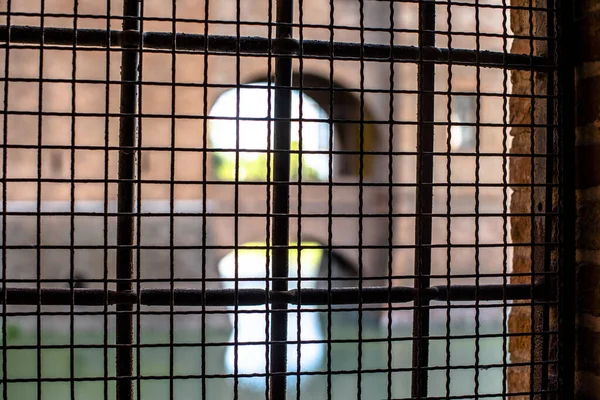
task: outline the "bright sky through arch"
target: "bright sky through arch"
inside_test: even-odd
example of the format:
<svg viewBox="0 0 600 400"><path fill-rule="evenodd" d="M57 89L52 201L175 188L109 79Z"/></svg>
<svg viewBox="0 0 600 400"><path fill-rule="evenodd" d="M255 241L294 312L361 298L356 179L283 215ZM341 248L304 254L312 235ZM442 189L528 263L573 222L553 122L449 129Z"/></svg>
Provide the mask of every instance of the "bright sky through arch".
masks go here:
<svg viewBox="0 0 600 400"><path fill-rule="evenodd" d="M224 117L229 119L211 119L209 123L210 129L210 138L213 149L236 149L236 107L238 90L230 89L219 97L210 111L210 117ZM302 114L303 120L321 120L319 121L302 121L302 149L310 151L327 151L329 147L329 129L328 118L324 110L310 97L303 95ZM239 113L240 118L267 118L269 114L274 115L274 99L275 91L271 88L271 106L269 110L269 93L265 83L257 83L251 88L240 88ZM239 149L263 151L267 149L269 132L267 120L258 121L239 120ZM329 156L325 154L303 154L303 162L318 172L319 180L327 180L329 168L328 163ZM300 115L300 96L298 91L293 91L292 98L292 118L298 119ZM292 121L291 126L292 143L299 141L299 123ZM240 156L241 163L245 160L250 161L259 157L261 153L242 152ZM220 154L224 157L234 159L234 151ZM274 126L271 122L271 137L273 137Z"/></svg>

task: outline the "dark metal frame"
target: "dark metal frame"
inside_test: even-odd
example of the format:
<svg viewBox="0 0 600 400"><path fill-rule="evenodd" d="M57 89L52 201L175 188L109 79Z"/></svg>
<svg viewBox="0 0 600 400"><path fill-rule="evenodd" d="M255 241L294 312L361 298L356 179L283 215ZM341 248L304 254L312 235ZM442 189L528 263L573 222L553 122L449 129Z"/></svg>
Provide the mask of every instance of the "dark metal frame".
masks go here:
<svg viewBox="0 0 600 400"><path fill-rule="evenodd" d="M384 303L391 304L414 302L412 398L428 398L429 303L434 300L442 301L533 300L532 307L540 307L539 320L533 321L540 341L532 339L533 348L541 347L532 363L532 393L542 393L535 398L547 398L545 392L549 381L548 368L541 368L549 356L548 331L548 304L559 304L559 377L562 399L570 399L574 392L574 262L574 226L575 216L573 106L574 91L573 56L573 5L571 0L558 0L556 11L547 11L549 21L558 20L558 58L473 50L440 49L435 47L435 6L446 2L419 0L419 47L293 39L293 1L277 0L276 33L274 38L241 37L200 34L177 34L162 32L146 32L140 29L140 11L138 0L124 0L123 31L15 26L0 26L0 42L53 46L118 47L122 49L122 84L119 141L117 267L117 290L3 288L2 303L16 305L117 305L117 399L132 400L135 373L133 360L134 340L133 305L191 306L256 305L270 303L273 322L271 328L270 397L275 400L285 399L286 390L286 346L288 305L319 305ZM273 241L273 281L271 289L200 290L134 288L134 224L139 212L135 213L136 141L140 52L151 51L186 51L207 54L266 55L275 58L275 127L272 237ZM370 287L287 290L289 220L293 215L289 208L290 129L293 58L311 58L357 60L389 60L418 63L419 72L418 103L417 195L414 287ZM434 78L435 64L448 64L548 72L550 76L558 64L558 116L552 100L556 80L548 79L548 94L546 153L550 153L556 125L560 131L560 237L561 243L557 293L551 280L544 278L553 272L548 246L540 246L551 241L553 176L551 156L544 163L545 180L528 186L541 189L545 201L544 234L533 242L541 251L542 266L534 271L535 285L515 285L430 286L431 268L431 250L433 182ZM6 223L3 223L3 248L10 248L6 244ZM6 185L3 185L3 204L6 211ZM548 27L548 38L553 36L554 25ZM2 164L6 172L6 145ZM2 364L6 375L6 358Z"/></svg>
<svg viewBox="0 0 600 400"><path fill-rule="evenodd" d="M575 381L576 327L575 322L576 308L576 249L575 234L576 230L575 141L575 54L573 45L576 41L574 13L574 0L559 0L556 14L558 39L557 47L558 85L558 119L560 128L559 143L561 154L560 160L559 177L561 185L559 210L562 216L559 222L559 236L562 244L559 254L557 297L560 301L558 307L558 328L559 334L558 355L558 373L557 379L562 399L574 398L575 394Z"/></svg>

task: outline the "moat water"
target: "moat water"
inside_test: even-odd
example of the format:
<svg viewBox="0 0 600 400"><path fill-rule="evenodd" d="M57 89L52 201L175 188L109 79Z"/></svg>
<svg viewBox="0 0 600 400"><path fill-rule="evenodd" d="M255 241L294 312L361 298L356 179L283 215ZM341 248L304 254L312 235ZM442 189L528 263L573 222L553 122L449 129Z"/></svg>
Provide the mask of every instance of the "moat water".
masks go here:
<svg viewBox="0 0 600 400"><path fill-rule="evenodd" d="M297 375L288 377L288 399L349 399L410 398L412 331L410 318L395 322L388 341L388 325L365 322L359 333L357 311L332 313L330 329L326 312L316 312L313 327L301 323L304 330L316 328L312 338L326 340L330 337L332 343L328 345L317 340L301 348L300 381ZM231 347L232 329L196 329L175 330L172 339L168 331L141 331L139 338L139 351L135 350L135 359L139 361L135 377L136 398L145 400L182 399L265 399L265 377L234 379L228 376L227 349ZM76 347L73 352L59 346L69 346L71 335L43 332L40 341L44 348L38 354L36 333L9 326L7 342L10 347L2 357L10 380L6 388L9 399L36 399L39 390L43 399L65 399L98 400L115 398L114 336L96 332L76 332L73 338ZM472 312L453 312L449 326L452 339L447 342L448 328L444 310L432 316L430 348L430 396L475 396L476 386L480 395L501 394L506 371L501 365L509 358L504 353L508 342L501 337L504 325L501 311L482 309L477 320ZM253 367L264 372L265 346L255 345L255 355L249 360L249 352L239 351L244 345L238 346L238 372ZM296 345L292 344L288 349L297 367ZM255 341L264 331L265 324L255 326ZM484 336L477 341L472 337L477 333ZM356 341L360 335L364 341L360 347ZM238 331L238 340L243 341L245 336ZM301 340L307 340L307 332L302 332ZM496 366L481 368L476 375L476 366ZM38 376L38 355L42 363ZM39 375L42 379L41 385L35 382ZM316 357L303 355L321 352ZM170 372L176 377L172 381L168 377ZM201 345L204 334L205 346ZM108 372L109 380L103 379Z"/></svg>

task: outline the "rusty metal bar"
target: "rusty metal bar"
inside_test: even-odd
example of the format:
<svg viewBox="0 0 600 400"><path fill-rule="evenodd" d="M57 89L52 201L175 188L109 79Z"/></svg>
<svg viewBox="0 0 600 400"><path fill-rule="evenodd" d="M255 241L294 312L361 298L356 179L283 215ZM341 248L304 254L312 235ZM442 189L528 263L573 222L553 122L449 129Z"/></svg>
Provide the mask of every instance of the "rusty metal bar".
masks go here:
<svg viewBox="0 0 600 400"><path fill-rule="evenodd" d="M175 43L176 50L202 53L221 54L235 54L239 45L240 55L268 55L285 57L320 58L327 58L333 55L336 59L361 60L361 52L365 61L389 61L390 53L396 62L418 62L422 60L428 62L447 63L451 60L454 65L478 65L482 67L522 70L550 70L554 68L553 60L547 57L519 54L505 54L501 52L438 48L429 45L417 46L378 44L367 44L308 40L299 41L290 37L280 38L246 37L177 33L175 39L170 32L141 32L134 30L112 31L107 35L106 30L92 29L46 28L42 31L39 27L27 26L10 26L2 25L0 29L0 42L8 42L16 44L39 44L43 35L45 45L83 46L98 47L141 47L145 49L157 49L170 51Z"/></svg>
<svg viewBox="0 0 600 400"><path fill-rule="evenodd" d="M558 0L556 16L557 20L557 35L559 39L557 46L558 111L557 116L560 126L558 136L561 156L559 167L560 195L559 209L560 213L558 237L562 244L559 250L557 274L558 285L557 290L560 301L558 309L558 329L559 333L558 354L559 365L558 372L561 399L575 398L576 309L576 240L576 201L575 116L575 45L577 38L576 23L574 17L574 0Z"/></svg>
<svg viewBox="0 0 600 400"><path fill-rule="evenodd" d="M541 356L535 361L539 361L558 358L556 342L556 337L549 334L551 327L550 310L543 304L537 304L541 317L535 324L541 329ZM556 75L554 71L546 74L546 94L550 96L545 100L546 111L545 120L556 122L556 111L554 97L556 93ZM546 19L545 30L547 35L552 38L556 38L555 13L555 0L545 0L548 10L543 14ZM555 365L542 366L540 385L541 390L556 389L552 376L556 376L557 370ZM542 242L552 239L556 231L556 217L543 215L543 233L540 237ZM557 254L555 247L545 246L544 259L542 271L545 274L556 273L556 263L552 262L553 255ZM545 183L556 183L555 166L558 160L552 157L546 157L544 168L545 172L544 177ZM555 137L557 129L548 127L545 133L544 147L540 149L543 153L548 150L557 151ZM547 210L553 210L555 188L546 188L543 200L544 204L542 211L537 211L542 214ZM554 40L547 40L547 53L551 56L556 56L556 48ZM545 288L548 292L552 291L552 284L556 283L551 280L546 280ZM539 398L546 400L550 398L546 392Z"/></svg>
<svg viewBox="0 0 600 400"><path fill-rule="evenodd" d="M429 301L479 301L525 300L534 299L542 301L549 295L545 289L545 284L541 280L534 285L523 284L501 285L473 285L433 286L421 290L411 287L396 286L391 288L387 286L365 287L360 290L356 287L324 289L299 289L281 291L258 289L221 289L174 289L174 298L171 300L171 289L142 289L139 294L132 290L124 292L109 290L108 297L103 289L59 289L41 288L41 296L36 288L6 288L6 298L0 304L15 305L70 305L72 300L77 306L130 305L139 304L154 306L169 306L172 300L174 306L232 306L236 303L241 306L258 305L265 304L265 298L272 304L278 303L310 305L347 304L357 304L360 300L366 304L391 303L406 303L414 301L419 296Z"/></svg>
<svg viewBox="0 0 600 400"><path fill-rule="evenodd" d="M274 111L276 120L274 126L274 163L273 210L274 214L272 226L272 272L273 280L272 287L275 292L286 292L288 287L287 279L289 271L289 234L290 160L292 93L292 58L288 56L281 56L275 59L275 83L276 87L274 97L275 106ZM288 303L276 297L272 303L271 336L272 341L270 359L270 400L285 400L286 396L287 344L287 326L288 322L287 307ZM278 0L276 11L276 39L281 40L291 39L293 32L291 25L293 21L293 2L289 0Z"/></svg>
<svg viewBox="0 0 600 400"><path fill-rule="evenodd" d="M433 181L434 158L431 154L434 147L434 127L431 123L434 119L435 104L433 92L435 88L435 64L427 62L421 59L418 65L418 107L417 156L416 214L415 235L414 270L415 276L414 283L417 293L414 300L415 307L413 319L412 376L412 396L419 399L427 397L428 389L428 372L427 368L429 361L429 342L428 338L430 327L429 298L425 295L430 285L431 264L432 218L428 215L432 213L433 203L433 189L430 185ZM426 46L435 47L435 6L429 0L425 0L419 4L419 45L421 49Z"/></svg>
<svg viewBox="0 0 600 400"><path fill-rule="evenodd" d="M118 174L118 200L117 235L116 272L118 292L127 292L133 289L134 268L133 261L134 227L134 208L136 152L133 148L136 144L137 119L135 115L138 104L138 66L139 62L138 45L128 44L122 54L121 65L121 86L120 109L121 114L119 133L119 146L123 148L119 151ZM117 400L133 400L133 376L134 372L133 353L134 334L133 304L122 304L117 304L116 333L116 342L120 345L116 351L116 396ZM134 31L139 30L140 6L138 0L126 0L123 5L123 30L128 31Z"/></svg>

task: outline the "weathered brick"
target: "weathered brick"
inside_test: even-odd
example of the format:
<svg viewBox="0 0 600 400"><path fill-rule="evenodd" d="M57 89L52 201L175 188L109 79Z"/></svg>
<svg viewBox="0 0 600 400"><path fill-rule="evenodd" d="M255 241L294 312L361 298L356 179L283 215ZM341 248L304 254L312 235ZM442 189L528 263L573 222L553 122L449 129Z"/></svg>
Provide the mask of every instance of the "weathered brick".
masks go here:
<svg viewBox="0 0 600 400"><path fill-rule="evenodd" d="M532 119L537 123L545 123L545 100L512 97L510 101L509 108L511 123L526 125L532 123ZM511 14L511 28L516 35L543 34L544 17L540 18L539 12L530 13L526 10L512 9ZM545 93L547 76L543 74L532 75L530 71L513 71L511 75L512 93L529 95L533 92L537 94ZM527 306L518 307L518 301L511 310L509 321L509 332L514 333L530 333L532 328L531 319L531 308ZM530 157L513 157L510 161L510 183L525 184L532 182L532 161ZM511 393L520 392L525 393L530 391L530 371L528 367L511 367L508 372L508 386ZM509 350L512 362L528 362L531 356L531 335L510 337ZM532 218L512 216L511 221L511 239L513 243L531 243L532 227ZM531 128L525 127L515 127L511 130L512 142L511 152L522 154L531 152ZM531 213L532 195L530 188L515 188L511 198L511 213ZM514 247L513 252L513 273L527 273L531 271L531 247ZM533 53L538 55L546 51L546 45L538 41L533 43L524 39L515 39L512 48L513 53L531 54L533 44ZM531 276L511 276L511 283L530 283ZM511 6L532 6L531 0L511 0ZM533 0L534 5L545 6L538 0ZM524 400L530 396L511 397ZM538 147L539 143L536 143L536 152Z"/></svg>
<svg viewBox="0 0 600 400"><path fill-rule="evenodd" d="M585 349L585 351L578 351L577 358L577 365L578 369L591 372L595 374L600 374L600 332L595 332L580 326L577 333L577 345L579 349Z"/></svg>
<svg viewBox="0 0 600 400"><path fill-rule="evenodd" d="M531 183L532 158L527 156L520 156L516 157L511 157L509 161L510 181L512 183L522 184L527 183ZM512 140L511 153L524 154L531 153L531 136L529 132L525 131L515 135Z"/></svg>
<svg viewBox="0 0 600 400"><path fill-rule="evenodd" d="M600 72L600 62L600 49L597 45L600 40L600 3L596 0L583 0L578 3L578 37L573 44L577 49L579 61L589 63L579 70L577 85L576 104L578 145L577 160L578 187L584 189L600 186L600 158L600 117ZM578 399L600 399L600 333L581 326L578 338L578 379L577 383ZM594 197L587 196L583 202L578 197L577 244L579 248L594 251L600 250L600 190ZM593 264L578 270L578 309L589 314L591 319L600 316L600 265ZM546 102L540 99L533 100L512 98L510 102L510 122L517 124L530 124L533 116L535 123L544 123ZM544 13L512 9L511 14L511 28L516 35L543 35L546 22ZM534 85L536 94L544 93L548 76L537 73L534 77L527 70L510 74L514 93L530 94ZM531 311L529 307L516 307L511 311L509 326L510 332L528 332L531 328ZM531 179L531 160L524 157L519 159L515 158L510 162L510 178L513 183L529 183ZM529 243L531 232L531 219L526 217L511 217L511 235L513 242ZM509 391L514 392L526 392L530 390L529 368L523 367L511 370L508 374ZM509 346L513 363L529 360L531 349L530 336L511 338ZM526 127L517 127L510 130L513 137L512 153L530 152L531 131ZM525 188L515 190L511 199L511 213L529 213L531 206L531 191ZM518 247L513 250L513 271L522 273L531 271L531 249ZM512 52L531 55L531 43L524 38L513 41ZM511 6L545 6L540 0L512 0ZM545 54L547 44L540 40L533 42L535 55ZM511 283L527 283L530 277L511 277ZM552 309L550 317L551 326L556 327L556 312ZM542 137L542 129L536 129L535 136ZM554 210L558 201L553 192ZM536 149L544 143L536 141ZM552 254L552 259L556 261L556 254Z"/></svg>
<svg viewBox="0 0 600 400"><path fill-rule="evenodd" d="M600 3L596 0L580 0L575 2L574 7L575 5L575 16L579 16L586 12L595 11L600 10Z"/></svg>
<svg viewBox="0 0 600 400"><path fill-rule="evenodd" d="M576 146L576 187L579 189L585 189L600 185L600 157L597 155L600 154L600 143L593 143L585 145Z"/></svg>
<svg viewBox="0 0 600 400"><path fill-rule="evenodd" d="M508 384L509 382L508 389L509 393L527 393L530 389L530 376L529 367L525 366L509 366L507 373ZM527 400L531 397L524 395L520 396L510 397L511 400Z"/></svg>
<svg viewBox="0 0 600 400"><path fill-rule="evenodd" d="M512 53L521 54L529 54L531 50L530 49L530 43L528 40L522 39L514 39L512 44L511 47L511 51ZM525 71L519 71L523 73Z"/></svg>
<svg viewBox="0 0 600 400"><path fill-rule="evenodd" d="M600 77L596 76L594 77L590 77L583 79L578 83L576 92L576 117L578 126L582 126L590 124L600 119Z"/></svg>
<svg viewBox="0 0 600 400"><path fill-rule="evenodd" d="M511 72L511 76L512 92L518 94L531 94L531 72L524 70L517 70ZM525 47L520 48L520 50L527 54L531 53L528 45L526 49ZM528 43L525 41L520 41L520 43Z"/></svg>
<svg viewBox="0 0 600 400"><path fill-rule="evenodd" d="M576 237L577 247L584 249L591 249L595 250L600 249L600 203L595 203L589 204L579 204L577 208L578 224L577 223Z"/></svg>
<svg viewBox="0 0 600 400"><path fill-rule="evenodd" d="M512 31L517 35L525 35L529 33L530 29L530 19L529 14L527 10L519 9L512 9L510 16L510 26ZM512 0L510 4L514 7L525 7L529 6L529 0Z"/></svg>
<svg viewBox="0 0 600 400"><path fill-rule="evenodd" d="M598 61L600 60L600 50L597 45L600 40L600 9L597 10L587 11L579 18L577 23L578 35L587 39L585 40L577 40L577 61L581 63L583 62Z"/></svg>
<svg viewBox="0 0 600 400"><path fill-rule="evenodd" d="M531 191L529 187L516 187L513 191L511 198L511 202L510 209L512 213L531 213Z"/></svg>
<svg viewBox="0 0 600 400"><path fill-rule="evenodd" d="M590 372L586 371L578 371L575 376L576 390L576 396L575 398L579 400L598 399L600 395L600 376Z"/></svg>
<svg viewBox="0 0 600 400"><path fill-rule="evenodd" d="M580 312L584 312L596 316L600 316L600 265L590 264L582 264L577 271L577 307Z"/></svg>
<svg viewBox="0 0 600 400"><path fill-rule="evenodd" d="M587 125L576 128L576 146L587 146L596 144L600 144L600 120ZM600 62L598 65L598 76L600 76ZM579 162L580 165L586 165L580 162Z"/></svg>
<svg viewBox="0 0 600 400"><path fill-rule="evenodd" d="M512 269L514 273L529 273L531 270L531 247L527 246L520 246L513 249L513 262ZM512 275L510 280L511 284L529 284L531 280L531 277L527 275L517 275L513 276Z"/></svg>
<svg viewBox="0 0 600 400"><path fill-rule="evenodd" d="M510 333L531 333L531 309L526 306L518 306L512 308L510 314L508 324ZM528 335L512 336L509 342L509 346L510 358L512 362L526 362L530 360L531 336Z"/></svg>
<svg viewBox="0 0 600 400"><path fill-rule="evenodd" d="M518 217L511 217L511 239L513 243L524 244L531 243L531 224L531 218L527 217L520 216Z"/></svg>
<svg viewBox="0 0 600 400"><path fill-rule="evenodd" d="M531 113L532 103L531 99L527 98L512 98L509 103L509 123L516 125L526 125L531 124ZM522 127L515 127L518 128L524 128Z"/></svg>
<svg viewBox="0 0 600 400"><path fill-rule="evenodd" d="M531 217L525 216L511 216L511 239L513 243L530 243L532 230L531 227ZM531 191L527 188L518 188L512 193L510 207L512 213L527 213L531 212Z"/></svg>
<svg viewBox="0 0 600 400"><path fill-rule="evenodd" d="M517 35L529 35L533 32L534 35L539 36L543 33L545 18L545 12L537 11L530 12L526 9L515 9L517 8L511 10L510 19L511 17L511 30ZM511 6L516 7L532 7L530 6L541 8L546 7L545 0L511 0Z"/></svg>

